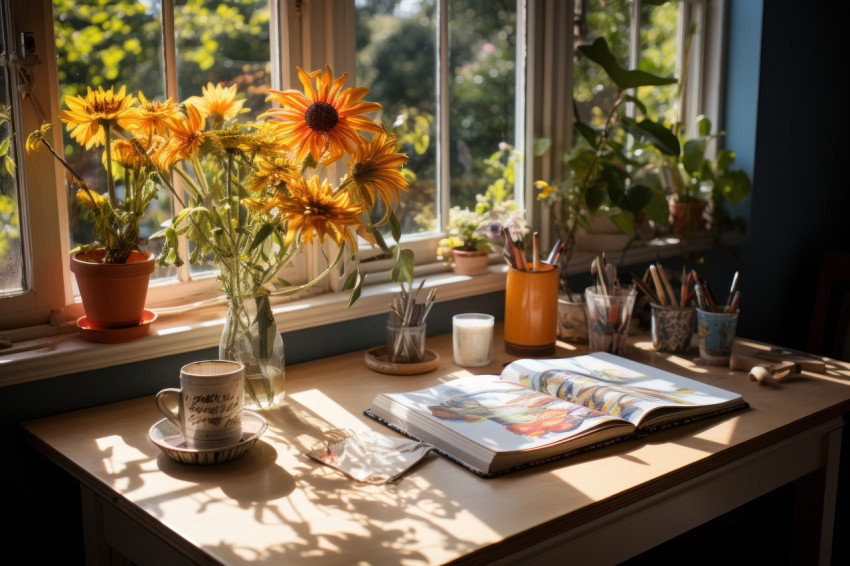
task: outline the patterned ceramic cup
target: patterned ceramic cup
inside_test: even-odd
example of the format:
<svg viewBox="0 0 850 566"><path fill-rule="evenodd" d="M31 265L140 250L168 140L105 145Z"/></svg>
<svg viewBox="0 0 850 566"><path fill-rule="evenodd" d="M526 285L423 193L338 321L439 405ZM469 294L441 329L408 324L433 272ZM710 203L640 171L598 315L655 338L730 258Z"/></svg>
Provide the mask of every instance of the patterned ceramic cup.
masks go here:
<svg viewBox="0 0 850 566"><path fill-rule="evenodd" d="M687 351L690 347L693 334L695 330L695 324L696 316L694 307L678 307L662 306L651 302L651 333L653 346L656 350L673 353L681 353Z"/></svg>
<svg viewBox="0 0 850 566"><path fill-rule="evenodd" d="M699 337L700 358L703 363L709 365L728 365L736 333L738 318L738 312L733 313L713 312L707 311L697 308L697 329Z"/></svg>

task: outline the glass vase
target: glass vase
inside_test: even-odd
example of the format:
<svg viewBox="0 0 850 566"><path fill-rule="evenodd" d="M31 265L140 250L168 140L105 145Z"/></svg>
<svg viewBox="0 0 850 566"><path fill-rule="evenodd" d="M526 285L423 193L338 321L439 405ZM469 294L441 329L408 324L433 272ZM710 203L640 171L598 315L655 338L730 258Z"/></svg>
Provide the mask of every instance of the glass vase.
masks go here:
<svg viewBox="0 0 850 566"><path fill-rule="evenodd" d="M285 396L285 372L283 339L277 328L267 295L259 295L254 298L228 298L228 309L219 347L219 359L241 362L245 367L245 384L244 407L248 409L266 409L275 407L281 404Z"/></svg>

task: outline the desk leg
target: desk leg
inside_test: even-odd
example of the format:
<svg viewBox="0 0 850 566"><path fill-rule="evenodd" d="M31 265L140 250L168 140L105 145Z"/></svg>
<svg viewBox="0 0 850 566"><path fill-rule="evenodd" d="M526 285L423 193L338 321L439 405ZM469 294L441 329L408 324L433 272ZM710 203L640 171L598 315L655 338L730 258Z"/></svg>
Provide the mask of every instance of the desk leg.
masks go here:
<svg viewBox="0 0 850 566"><path fill-rule="evenodd" d="M795 518L792 562L797 564L810 563L813 557L818 556L817 564L830 565L831 557L838 485L842 430L838 428L824 438L824 448L823 467L799 479L796 484Z"/></svg>
<svg viewBox="0 0 850 566"><path fill-rule="evenodd" d="M103 529L103 516L99 500L92 490L81 484L81 498L85 553L85 560L86 566L93 566L109 564L109 548L105 541Z"/></svg>

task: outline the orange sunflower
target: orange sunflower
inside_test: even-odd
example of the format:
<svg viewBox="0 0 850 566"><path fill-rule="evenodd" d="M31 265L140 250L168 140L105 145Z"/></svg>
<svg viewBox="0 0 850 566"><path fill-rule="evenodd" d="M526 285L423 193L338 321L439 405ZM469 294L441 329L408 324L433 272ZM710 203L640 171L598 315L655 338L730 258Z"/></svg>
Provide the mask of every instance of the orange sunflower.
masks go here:
<svg viewBox="0 0 850 566"><path fill-rule="evenodd" d="M371 208L379 196L385 203L388 217L392 209L392 204L398 200L400 190L406 190L408 184L401 172L400 167L408 161L408 157L404 154L396 153L396 141L394 137L383 132L374 135L371 141L359 144L356 148L348 164L350 171L350 179L354 182L349 190L353 193L355 202L365 203L367 207Z"/></svg>
<svg viewBox="0 0 850 566"><path fill-rule="evenodd" d="M254 164L256 168L248 179L248 186L251 191L255 193L261 193L267 186L277 190L282 185L288 185L296 182L300 175L300 169L290 160L286 156L270 157L259 158Z"/></svg>
<svg viewBox="0 0 850 566"><path fill-rule="evenodd" d="M180 112L177 106L170 97L165 102L153 101L149 101L141 91L138 92L139 106L133 110L133 117L128 125L130 129L142 132L145 136L152 136L154 133L165 134L169 121L175 119Z"/></svg>
<svg viewBox="0 0 850 566"><path fill-rule="evenodd" d="M207 86L202 88L202 97L193 96L187 99L184 104L195 106L204 118L217 125L227 121L235 117L240 113L247 110L242 108L245 100L236 100L237 85L223 88L221 84L215 85L210 81Z"/></svg>
<svg viewBox="0 0 850 566"><path fill-rule="evenodd" d="M186 114L178 114L172 119L168 120L170 135L166 143L157 150L152 158L159 168L166 169L179 160L188 158L197 154L204 140L204 131L205 121L199 110L192 105L185 105Z"/></svg>
<svg viewBox="0 0 850 566"><path fill-rule="evenodd" d="M321 181L317 175L306 181L300 177L288 187L290 195L286 196L280 191L268 203L267 208L276 207L282 217L288 220L284 246L288 245L299 232L303 243L312 241L314 230L320 241L330 236L341 246L345 240L351 244L352 249L356 249L355 237L349 227L361 224L359 217L362 211L360 206L351 202L349 194L345 191L334 193L327 180Z"/></svg>
<svg viewBox="0 0 850 566"><path fill-rule="evenodd" d="M298 67L299 78L304 88L304 93L294 90L281 91L267 90L270 95L266 100L278 102L283 108L270 110L262 116L271 116L283 124L289 145L297 149L295 160L300 163L309 151L317 161L322 160L327 164L337 161L346 153L351 153L362 140L357 130L379 133L383 127L363 115L381 109L381 104L360 101L370 90L364 87L342 89L347 73L335 80L328 66L324 72L316 71L309 73ZM316 89L311 83L316 78Z"/></svg>
<svg viewBox="0 0 850 566"><path fill-rule="evenodd" d="M88 149L93 146L98 147L105 144L105 128L114 126L127 127L133 117L133 96L125 93L126 87L122 86L116 94L113 87L106 91L100 85L96 91L87 86L87 96L65 96L64 99L68 109L60 112L59 118L67 124L67 129L78 143Z"/></svg>

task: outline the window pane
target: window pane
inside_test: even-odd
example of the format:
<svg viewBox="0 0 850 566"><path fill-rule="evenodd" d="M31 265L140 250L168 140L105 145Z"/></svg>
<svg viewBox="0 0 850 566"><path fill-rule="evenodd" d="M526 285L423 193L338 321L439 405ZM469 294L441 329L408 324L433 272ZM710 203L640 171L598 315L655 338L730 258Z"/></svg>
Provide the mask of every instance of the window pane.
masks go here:
<svg viewBox="0 0 850 566"><path fill-rule="evenodd" d="M629 67L630 26L631 0L589 0L581 5L585 7L585 13L581 14L576 41L580 44L591 43L597 38L601 37L605 38L618 61L624 67ZM580 56L576 56L574 93L578 114L577 118L598 128L602 128L616 97L616 88L599 66Z"/></svg>
<svg viewBox="0 0 850 566"><path fill-rule="evenodd" d="M98 0L53 0L54 24L60 96L86 96L87 87L120 88L126 86L127 94L137 95L140 90L150 100L164 100L164 83L160 2L125 0L118 2L105 2ZM89 185L101 194L106 192L106 176L102 161L103 148L84 149L70 137L67 129L63 128L65 157L74 169ZM79 188L75 183L66 181L71 246L94 240L93 225L84 217L74 197ZM165 190L161 190L157 201L152 203L140 227L142 236L147 237L158 229L160 224L171 217L170 194ZM174 275L174 268L157 268L153 278L164 278ZM124 187L122 179L116 179L116 193L122 199ZM160 251L161 243L157 240L147 248L156 254Z"/></svg>
<svg viewBox="0 0 850 566"><path fill-rule="evenodd" d="M401 223L403 234L414 234L436 230L438 214L436 186L436 87L437 59L436 48L437 12L435 0L356 0L357 40L356 71L358 84L372 89L367 99L383 105L382 120L399 139L399 151L407 154L409 159L406 169L410 175L410 189L402 193L400 202L396 209L396 215ZM375 211L377 221L383 216L383 211Z"/></svg>
<svg viewBox="0 0 850 566"><path fill-rule="evenodd" d="M661 76L675 76L677 59L677 34L680 2L669 2L660 6L642 5L640 37L640 69ZM675 118L674 110L677 88L666 86L664 87L645 87L638 89L638 97L647 107L649 116L666 119L671 123Z"/></svg>
<svg viewBox="0 0 850 566"><path fill-rule="evenodd" d="M0 68L0 295L15 295L25 290L24 254L21 237L20 214L14 138L12 135L14 122L10 106L11 102L8 67L4 66ZM7 53L5 30L6 28L5 15L0 9L0 52Z"/></svg>
<svg viewBox="0 0 850 566"><path fill-rule="evenodd" d="M496 198L500 201L513 196L513 176L507 167L514 141L516 61L516 0L453 0L450 4L450 99L448 107L450 124L450 142L451 206L475 208L477 195L484 195L491 186L497 191Z"/></svg>

